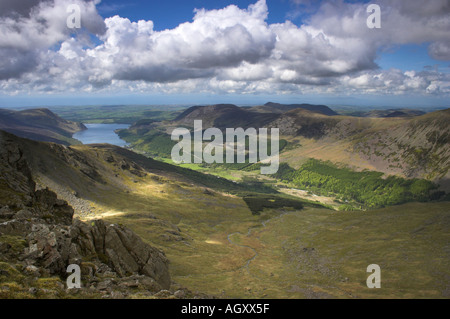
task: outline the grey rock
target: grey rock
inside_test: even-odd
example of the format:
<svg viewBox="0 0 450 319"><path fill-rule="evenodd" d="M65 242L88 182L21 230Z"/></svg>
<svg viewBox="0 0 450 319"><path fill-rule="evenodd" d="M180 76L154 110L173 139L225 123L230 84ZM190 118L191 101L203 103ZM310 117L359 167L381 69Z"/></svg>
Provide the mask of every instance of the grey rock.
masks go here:
<svg viewBox="0 0 450 319"><path fill-rule="evenodd" d="M0 209L0 219L11 219L15 214L15 212L10 209L9 206L6 205Z"/></svg>
<svg viewBox="0 0 450 319"><path fill-rule="evenodd" d="M95 255L121 277L126 277L135 274L139 274L149 276L164 288L169 289L171 280L168 270L168 260L161 251L146 244L133 232L126 227L115 225L107 225L101 220L94 221L89 224L75 220L70 230L72 240L77 246L79 255Z"/></svg>
<svg viewBox="0 0 450 319"><path fill-rule="evenodd" d="M22 236L24 237L31 231L32 223L25 220L19 220L13 219L2 223L0 223L0 233L7 235L18 236Z"/></svg>
<svg viewBox="0 0 450 319"><path fill-rule="evenodd" d="M29 219L33 217L34 215L31 211L26 209L23 209L19 211L14 215L14 218L19 219Z"/></svg>
<svg viewBox="0 0 450 319"><path fill-rule="evenodd" d="M174 297L178 299L182 299L186 297L186 293L182 290L177 290L176 292L175 290Z"/></svg>
<svg viewBox="0 0 450 319"><path fill-rule="evenodd" d="M36 294L38 291L39 290L35 287L33 287L29 289L29 293L34 294Z"/></svg>
<svg viewBox="0 0 450 319"><path fill-rule="evenodd" d="M105 280L99 283L96 288L99 290L107 290L112 288L114 284L113 281L108 279L109 280Z"/></svg>
<svg viewBox="0 0 450 319"><path fill-rule="evenodd" d="M52 274L61 274L65 272L70 253L71 243L67 226L59 226L40 224L34 224L32 230L27 236L27 240L29 245L25 250L25 259L31 260L32 263L46 269Z"/></svg>

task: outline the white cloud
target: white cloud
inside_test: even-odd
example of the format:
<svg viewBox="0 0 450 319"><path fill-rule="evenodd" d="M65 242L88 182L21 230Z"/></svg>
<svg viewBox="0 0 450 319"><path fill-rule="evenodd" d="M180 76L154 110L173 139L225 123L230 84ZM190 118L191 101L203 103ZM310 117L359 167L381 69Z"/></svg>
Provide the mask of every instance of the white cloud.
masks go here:
<svg viewBox="0 0 450 319"><path fill-rule="evenodd" d="M8 1L2 2L0 7L3 14L0 15L0 55L2 62L0 62L0 79L5 79L18 77L26 72L32 71L41 61L38 59L41 52L46 50L64 40L69 38L70 33L74 30L67 28L67 7L71 4L76 4L80 6L81 15L84 29L80 33L87 32L95 34L100 34L104 32L105 28L103 20L97 13L94 1L72 0L32 1ZM78 39L84 39L81 34Z"/></svg>
<svg viewBox="0 0 450 319"><path fill-rule="evenodd" d="M323 3L307 24L298 26L288 21L270 25L266 22L268 10L265 0L260 0L243 10L233 5L219 10L197 10L192 22L183 23L174 29L154 31L153 21L132 22L126 18L115 16L102 20L95 9L98 2L78 0L61 0L18 2L8 0L1 3L0 26L0 93L31 92L151 92L242 93L246 94L265 93L326 93L341 92L399 94L410 92L426 94L449 94L449 73L425 71L405 72L396 69L379 70L375 62L379 48L397 44L430 42L429 53L435 59L450 60L450 7L448 1L440 0L423 1L413 0L407 2L382 0L378 2L382 9L382 28L378 30L366 28L366 4L337 1ZM67 4L78 3L82 9L82 24L84 29L74 35L66 28ZM89 43L88 34L97 34L102 43L95 46Z"/></svg>

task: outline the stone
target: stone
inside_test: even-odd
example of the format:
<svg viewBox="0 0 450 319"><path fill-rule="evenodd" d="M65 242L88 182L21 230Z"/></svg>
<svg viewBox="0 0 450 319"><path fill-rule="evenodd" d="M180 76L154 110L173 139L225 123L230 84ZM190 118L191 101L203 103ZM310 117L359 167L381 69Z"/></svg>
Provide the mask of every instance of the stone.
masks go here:
<svg viewBox="0 0 450 319"><path fill-rule="evenodd" d="M32 212L26 209L23 209L19 211L14 215L14 218L19 219L29 219L33 217L35 215Z"/></svg>
<svg viewBox="0 0 450 319"><path fill-rule="evenodd" d="M107 290L112 288L113 284L112 280L106 279L108 280L106 280L99 282L96 288L99 290Z"/></svg>
<svg viewBox="0 0 450 319"><path fill-rule="evenodd" d="M182 290L177 290L176 292L175 290L174 297L178 299L182 299L186 297L186 295L184 291Z"/></svg>
<svg viewBox="0 0 450 319"><path fill-rule="evenodd" d="M33 287L29 289L29 293L34 294L36 294L38 291L39 290L35 287Z"/></svg>
<svg viewBox="0 0 450 319"><path fill-rule="evenodd" d="M6 205L0 209L0 219L10 219L15 215L14 211L13 211Z"/></svg>

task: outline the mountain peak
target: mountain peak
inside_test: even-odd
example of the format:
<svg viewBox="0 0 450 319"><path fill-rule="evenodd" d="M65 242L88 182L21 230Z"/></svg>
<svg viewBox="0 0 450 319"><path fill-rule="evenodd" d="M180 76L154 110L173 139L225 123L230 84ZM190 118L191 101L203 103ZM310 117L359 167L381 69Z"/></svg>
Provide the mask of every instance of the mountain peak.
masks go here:
<svg viewBox="0 0 450 319"><path fill-rule="evenodd" d="M330 116L338 115L338 113L337 113L327 106L325 105L304 104L283 104L272 102L267 102L263 107L267 107L276 111L282 111L284 112L289 111L295 109L303 109L317 113Z"/></svg>

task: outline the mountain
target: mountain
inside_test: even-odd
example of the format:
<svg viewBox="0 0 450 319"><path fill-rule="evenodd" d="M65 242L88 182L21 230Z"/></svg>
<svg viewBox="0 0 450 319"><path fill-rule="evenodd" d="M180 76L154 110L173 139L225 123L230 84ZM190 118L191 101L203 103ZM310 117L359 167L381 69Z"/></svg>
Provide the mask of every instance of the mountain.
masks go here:
<svg viewBox="0 0 450 319"><path fill-rule="evenodd" d="M269 102L261 106L257 106L250 109L260 112L281 113L296 109L302 109L307 110L312 112L330 116L337 115L339 114L337 113L327 106L325 105L300 104L282 104Z"/></svg>
<svg viewBox="0 0 450 319"><path fill-rule="evenodd" d="M369 169L404 176L408 178L424 178L440 182L448 190L450 159L450 109L442 110L415 117L395 117L377 118L342 116L329 117L302 110L293 110L282 114L278 119L271 123L271 127L278 127L283 135L287 136L294 145L283 156L289 163L294 164L304 158L313 158L346 164L358 169Z"/></svg>
<svg viewBox="0 0 450 319"><path fill-rule="evenodd" d="M0 129L9 132L18 136L39 141L54 142L66 145L80 143L71 137L73 134L86 128L83 124L66 120L58 116L49 110L44 108L34 109L19 111L0 109Z"/></svg>
<svg viewBox="0 0 450 319"><path fill-rule="evenodd" d="M230 127L280 128L281 137L289 145L281 152L281 162L285 162L294 167L299 167L309 158L332 162L339 165L346 165L355 170L372 170L407 178L423 178L439 183L443 190L450 191L450 129L448 124L450 120L450 109L423 114L419 111L403 109L372 112L370 116L349 116L339 115L325 106L297 105L284 105L273 103L268 103L261 107L242 108L232 105L194 106L184 111L173 122L140 122L126 131L120 133L123 138L132 144L133 148L138 149L151 156L170 157L171 147L175 144L170 139L171 130L180 126L192 127L194 120L203 120L203 128L216 127L222 129Z"/></svg>
<svg viewBox="0 0 450 319"><path fill-rule="evenodd" d="M259 113L246 108L242 108L232 104L216 104L218 105L198 106L194 106L189 108L176 117L172 124L179 125L193 126L193 120L203 120L203 127L215 127L220 129L241 127L244 128L252 127L257 128L263 127L270 122L277 118L280 114L272 113Z"/></svg>
<svg viewBox="0 0 450 319"><path fill-rule="evenodd" d="M237 183L153 160L119 147L105 144L68 146L25 139L0 131L0 298L202 298L211 295L229 298L379 298L379 290L368 289L358 274L376 259L380 265L391 265L392 281L388 297L448 298L448 251L448 202L412 203L374 210L369 213L355 212L337 213L333 210L296 201L294 197L283 198L276 193L258 194L248 181ZM344 121L356 121L345 117L331 117L303 110L293 110L291 116L312 127L327 120L325 127L318 130L319 134L306 138L301 128L286 137L291 145L282 155L284 161L292 160L284 154L296 155L298 160L306 149L311 152L322 146L331 148L336 141L330 132ZM80 264L83 289L73 291L65 289L66 267L68 263ZM378 129L384 120L361 118L361 127L352 122L348 134L361 129L368 123ZM412 125L437 126L436 119L445 115L428 115ZM406 258L414 267L403 267ZM387 119L399 123L406 119ZM311 198L320 198L312 193ZM327 152L330 158L335 154Z"/></svg>

